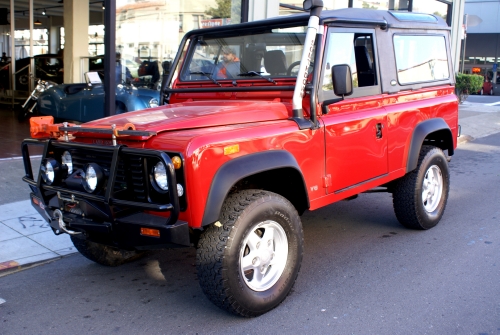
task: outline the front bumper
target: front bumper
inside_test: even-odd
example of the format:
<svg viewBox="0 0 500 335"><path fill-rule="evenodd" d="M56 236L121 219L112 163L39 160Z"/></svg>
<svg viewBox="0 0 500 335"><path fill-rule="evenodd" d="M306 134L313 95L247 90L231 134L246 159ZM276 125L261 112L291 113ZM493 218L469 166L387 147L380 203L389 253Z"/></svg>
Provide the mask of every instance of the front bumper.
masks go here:
<svg viewBox="0 0 500 335"><path fill-rule="evenodd" d="M160 151L144 149L134 149L123 146L108 147L75 143L52 141L25 140L22 145L22 149L26 174L22 179L29 184L32 191L31 196L32 205L47 221L51 226L56 234L69 231L61 228L58 216L54 212L61 211L65 228L75 232L85 233L88 239L126 249L152 249L177 245L190 246L190 238L188 223L178 220L180 208L178 196L175 187L170 187L169 193L163 197L169 201L152 201L148 195L142 201L125 199L118 194L124 191L117 190L115 179L118 169L119 160L126 156L140 156L145 160L151 158L162 161L167 168L167 178L170 185L176 185L176 177L173 165L168 155ZM58 150L77 150L98 151L106 153L109 157L109 172L106 189L100 194L92 194L76 189L69 189L63 180L59 185L46 185L39 174L36 182L31 167L28 145L44 145L44 151L43 158ZM156 212L169 212L168 217L151 214ZM149 229L155 230L155 235L142 234Z"/></svg>

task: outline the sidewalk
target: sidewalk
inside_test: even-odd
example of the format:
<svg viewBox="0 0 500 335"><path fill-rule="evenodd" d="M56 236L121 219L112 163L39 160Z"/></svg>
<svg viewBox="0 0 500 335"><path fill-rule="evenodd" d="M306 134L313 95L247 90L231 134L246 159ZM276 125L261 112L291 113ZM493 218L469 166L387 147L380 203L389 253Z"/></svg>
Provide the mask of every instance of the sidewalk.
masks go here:
<svg viewBox="0 0 500 335"><path fill-rule="evenodd" d="M5 270L11 270L42 261L53 259L67 255L76 252L68 234L64 234L57 236L53 233L47 222L41 217L31 205L29 200L25 200L0 206L0 277Z"/></svg>
<svg viewBox="0 0 500 335"><path fill-rule="evenodd" d="M48 225L31 205L29 200L25 200L8 204L0 205L0 276L4 275L22 267L37 263L62 257L76 252L68 234L56 236ZM459 138L459 144L496 133L500 132L500 106L488 106L483 104L466 102L459 107L459 122L462 134ZM21 172L18 167L15 172L19 171L19 184ZM29 190L26 185L26 197L28 197ZM14 158L12 163L16 163Z"/></svg>

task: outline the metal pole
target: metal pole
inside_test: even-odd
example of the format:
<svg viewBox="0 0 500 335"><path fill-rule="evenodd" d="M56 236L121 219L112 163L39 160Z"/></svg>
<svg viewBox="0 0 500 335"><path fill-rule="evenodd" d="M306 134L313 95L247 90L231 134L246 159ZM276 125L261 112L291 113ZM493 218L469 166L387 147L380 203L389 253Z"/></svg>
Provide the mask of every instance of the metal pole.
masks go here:
<svg viewBox="0 0 500 335"><path fill-rule="evenodd" d="M12 108L14 108L15 98L14 100L15 84L15 80L14 76L15 72L15 13L14 0L10 0L10 24L11 30L10 34L11 48L11 56L10 71L10 75L9 75L11 86L10 84L12 99Z"/></svg>
<svg viewBox="0 0 500 335"><path fill-rule="evenodd" d="M463 43L462 58L461 73L464 73L464 64L465 58L466 44L467 26L467 19L468 15L466 13L464 16L464 38Z"/></svg>
<svg viewBox="0 0 500 335"><path fill-rule="evenodd" d="M28 92L31 92L34 82L34 78L31 77L32 73L34 75L35 71L34 60L33 55L34 57L33 40L33 33L34 21L33 14L34 16L33 7L33 0L29 0L29 18L30 40L29 39L30 46L30 66L28 70Z"/></svg>
<svg viewBox="0 0 500 335"><path fill-rule="evenodd" d="M464 73L464 64L465 56L466 42L466 38L464 35L463 46L462 53L461 70L461 71L459 72Z"/></svg>
<svg viewBox="0 0 500 335"><path fill-rule="evenodd" d="M115 81L116 49L116 0L105 0L104 19L105 26L104 45L105 50L104 63L104 72L105 108L104 112L105 116L115 115L115 103L116 85Z"/></svg>

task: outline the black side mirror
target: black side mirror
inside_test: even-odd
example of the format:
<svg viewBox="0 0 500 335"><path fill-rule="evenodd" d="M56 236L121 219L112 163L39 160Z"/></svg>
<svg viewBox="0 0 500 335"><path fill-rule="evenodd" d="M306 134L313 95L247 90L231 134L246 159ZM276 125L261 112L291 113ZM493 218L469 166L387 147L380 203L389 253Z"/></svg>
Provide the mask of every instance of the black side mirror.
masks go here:
<svg viewBox="0 0 500 335"><path fill-rule="evenodd" d="M340 64L332 66L332 77L333 87L335 95L343 97L351 95L353 91L352 87L353 85L352 80L352 76L350 66L346 64Z"/></svg>

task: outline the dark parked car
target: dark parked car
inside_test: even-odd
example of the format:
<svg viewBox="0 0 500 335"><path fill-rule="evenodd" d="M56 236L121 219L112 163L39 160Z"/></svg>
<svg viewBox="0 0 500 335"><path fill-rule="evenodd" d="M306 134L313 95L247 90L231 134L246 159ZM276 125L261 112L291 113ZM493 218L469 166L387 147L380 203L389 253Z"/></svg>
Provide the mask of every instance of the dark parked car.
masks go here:
<svg viewBox="0 0 500 335"><path fill-rule="evenodd" d="M37 109L40 114L45 115L50 115L57 119L69 120L82 122L86 122L104 117L104 88L102 84L97 84L77 83L79 84L64 84L51 87L39 95L37 102ZM158 106L159 98L159 91L145 88L137 88L128 84L118 84L116 88L116 114Z"/></svg>
<svg viewBox="0 0 500 335"><path fill-rule="evenodd" d="M55 54L34 55L35 70L33 74L35 78L54 82L60 84L63 82L63 63L62 58ZM22 69L30 64L31 57L27 57L15 61L16 71L21 71L16 76L16 90L29 91L29 68ZM9 77L10 71L10 63L3 66L0 70L0 86L5 89L10 89Z"/></svg>

